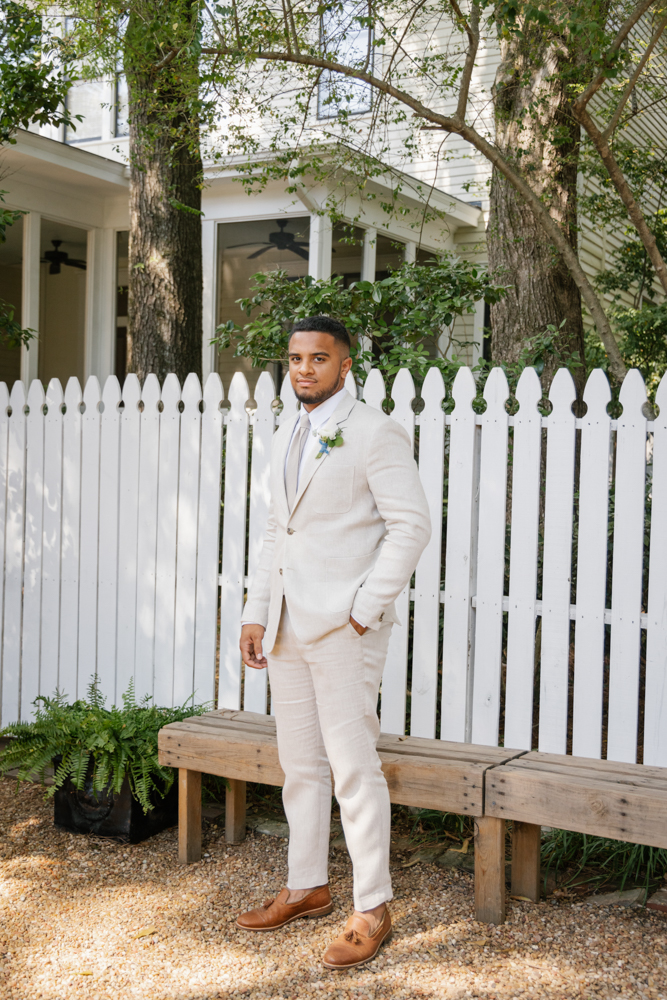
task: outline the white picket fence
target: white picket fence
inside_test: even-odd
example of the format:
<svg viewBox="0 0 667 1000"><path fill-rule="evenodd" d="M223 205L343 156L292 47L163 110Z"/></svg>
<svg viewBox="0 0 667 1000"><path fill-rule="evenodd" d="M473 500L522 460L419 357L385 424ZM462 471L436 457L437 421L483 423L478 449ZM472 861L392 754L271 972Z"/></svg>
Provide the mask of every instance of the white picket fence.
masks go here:
<svg viewBox="0 0 667 1000"><path fill-rule="evenodd" d="M638 371L629 372L621 391L622 417L608 416L609 388L603 372L593 371L585 388L586 416L573 417L574 386L567 370L558 371L550 390L551 414L539 415L540 383L532 368L523 372L517 389L518 413L507 415L508 386L503 371L494 368L485 386L486 412L478 416L471 405L477 390L470 369L460 370L453 387L454 410L445 415L442 375L433 368L422 386L423 410L416 416L412 376L404 369L393 382L393 416L417 442L420 472L431 510L433 534L416 571L413 589L401 594L382 687L381 710L383 731L528 749L533 745L533 713L539 712L539 749L564 753L601 757L634 762L641 747L644 763L667 766L667 376L658 390L659 418L649 423L644 415L645 389ZM282 411L276 416L274 384L266 372L260 376L251 408L247 381L236 373L225 404L219 376L210 375L203 392L194 374L181 386L172 374L161 387L153 375L143 385L129 375L121 395L117 379L89 380L83 394L75 378L66 385L32 383L26 403L23 385L0 386L1 723L30 718L34 697L59 690L80 697L95 672L110 703L118 700L132 678L138 695L151 694L159 705L214 698L219 627L218 705L267 712L266 672L243 671L238 648L239 622L247 583L257 563L268 507L269 455L274 426L296 414L296 401L288 382L282 384ZM646 482L652 497L647 607L642 613ZM541 593L538 589L541 453L547 441ZM381 374L373 370L362 389L365 403L380 409L386 394ZM607 608L609 489L614 488L612 600ZM221 562L219 537L223 443L224 479ZM510 525L509 592L505 593L508 512ZM572 603L573 555L577 565L576 600ZM446 539L442 539L443 501L446 505ZM540 691L534 693L537 660ZM574 682L570 661L574 639Z"/></svg>

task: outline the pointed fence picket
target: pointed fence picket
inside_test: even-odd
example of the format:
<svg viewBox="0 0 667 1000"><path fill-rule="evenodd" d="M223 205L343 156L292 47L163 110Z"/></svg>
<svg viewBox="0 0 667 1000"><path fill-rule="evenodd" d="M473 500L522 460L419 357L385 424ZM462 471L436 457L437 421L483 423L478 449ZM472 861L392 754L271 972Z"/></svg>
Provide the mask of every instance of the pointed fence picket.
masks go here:
<svg viewBox="0 0 667 1000"><path fill-rule="evenodd" d="M539 749L544 752L561 753L566 752L570 637L570 609L575 445L576 425L572 408L576 395L572 377L566 369L560 369L554 377L549 395L553 408L549 418L545 494L540 679Z"/></svg>
<svg viewBox="0 0 667 1000"><path fill-rule="evenodd" d="M445 414L442 407L445 391L442 375L437 368L432 368L425 378L421 394L425 406L420 414L419 437L419 467L420 477L429 506L431 522L431 536L418 564L415 575L415 587L410 730L412 735L433 738L436 734L439 656L439 626L441 578L442 515L443 503L445 434Z"/></svg>
<svg viewBox="0 0 667 1000"><path fill-rule="evenodd" d="M395 602L399 624L393 626L389 642L387 657L382 679L381 726L384 732L402 735L405 731L406 716L407 672L408 650L410 630L410 586L409 581ZM391 397L395 404L390 416L407 432L411 447L414 447L415 414L412 405L415 394L414 384L411 376L407 369L402 369L396 376L392 390Z"/></svg>
<svg viewBox="0 0 667 1000"><path fill-rule="evenodd" d="M491 370L483 394L488 407L482 416L479 485L479 513L475 637L475 666L473 682L472 725L471 736L472 742L497 746L500 706L506 515L507 450L509 418L505 405L510 393L504 371L498 367Z"/></svg>
<svg viewBox="0 0 667 1000"><path fill-rule="evenodd" d="M260 556L270 508L270 465L271 447L275 424L273 406L275 391L274 381L266 371L259 376L255 391L255 399L257 406L252 418L252 445L250 491L248 569L248 580L252 581ZM265 713L267 709L267 670L245 669L244 710Z"/></svg>
<svg viewBox="0 0 667 1000"><path fill-rule="evenodd" d="M134 677L135 693L140 698L153 694L156 568L158 516L158 481L160 430L160 387L157 378L152 374L147 377L142 390L140 429L137 546L137 563Z"/></svg>
<svg viewBox="0 0 667 1000"><path fill-rule="evenodd" d="M476 394L475 381L469 369L463 368L456 375L452 390L455 407L451 416L447 510L441 712L441 739L463 742L470 739L470 698L472 675L469 668L474 654L474 618L472 604L476 574L476 539L479 469L479 446L476 416L471 404Z"/></svg>
<svg viewBox="0 0 667 1000"><path fill-rule="evenodd" d="M118 565L119 467L121 418L119 407L121 396L120 386L116 377L112 375L106 382L103 390L100 439L99 496L99 537L97 609L97 672L100 682L100 692L112 705L116 695L116 668Z"/></svg>
<svg viewBox="0 0 667 1000"><path fill-rule="evenodd" d="M515 395L519 406L513 422L511 492L511 519L505 711L504 744L510 748L532 750L533 700L540 503L541 443L542 438L541 415L536 407L542 396L542 389L536 370L527 367L520 377Z"/></svg>
<svg viewBox="0 0 667 1000"><path fill-rule="evenodd" d="M40 637L41 662L39 684L40 692L50 696L58 687L60 619L62 508L63 434L63 408L64 402L62 388L58 379L51 379L46 394L46 412L44 420L44 486L43 511L42 591L41 612L39 625Z"/></svg>
<svg viewBox="0 0 667 1000"><path fill-rule="evenodd" d="M32 703L39 693L40 667L40 647L41 631L39 626L41 609L44 475L44 391L40 382L33 381L28 394L26 425L25 527L24 545L23 588L23 619L21 661L21 719L29 719L32 713Z"/></svg>
<svg viewBox="0 0 667 1000"><path fill-rule="evenodd" d="M22 383L16 382L11 392L8 436L5 559L5 580L3 638L2 721L12 721L20 717L20 670L24 540L26 405L25 394Z"/></svg>
<svg viewBox="0 0 667 1000"><path fill-rule="evenodd" d="M248 440L249 421L246 403L249 397L248 385L244 375L238 371L233 377L229 392L230 409L226 425L226 449L220 607L220 655L218 707L241 709L241 657L239 648L240 622L244 602Z"/></svg>
<svg viewBox="0 0 667 1000"><path fill-rule="evenodd" d="M646 671L643 763L652 766L667 767L667 520L663 512L667 511L667 374L662 379L656 395L659 414L653 424L653 435L649 580L646 647Z"/></svg>
<svg viewBox="0 0 667 1000"><path fill-rule="evenodd" d="M573 754L580 756L601 758L604 684L605 605L606 592L611 420L607 411L611 396L608 380L601 370L593 371L586 385L583 398L588 410L582 420L580 460L578 543L577 552L576 609L573 714Z"/></svg>
<svg viewBox="0 0 667 1000"><path fill-rule="evenodd" d="M445 416L443 378L434 367L421 386L422 412L415 418L414 386L408 372L400 372L392 386L393 415L412 440L419 425L418 462L434 530L415 573L414 592L407 587L396 602L402 626L394 628L382 686L382 728L429 737L531 748L534 707L539 711L539 748L588 756L637 760L640 711L644 704L643 761L667 767L667 531L660 513L667 502L667 377L656 396L660 415L647 423L644 386L638 372L629 373L621 391L622 417L613 421L607 411L611 392L604 374L592 371L585 390L586 415L574 418L574 386L567 371L558 372L550 388L551 414L540 416L541 386L534 370L524 372L516 389L517 414L506 413L507 384L500 368L492 371L485 386L486 411L479 416L471 405L477 391L471 371L462 368L452 386L453 411ZM225 414L221 381L214 373L203 388L194 374L181 387L173 375L162 386L150 375L141 389L135 376L127 376L122 394L113 376L103 386L89 378L83 397L77 380L50 383L45 397L41 386L0 388L0 561L2 723L30 717L36 694L81 696L95 672L108 702L117 702L132 680L138 697L151 693L163 705L217 698L219 706L268 711L266 674L242 670L238 642L244 594L256 568L269 509L270 451L276 426L295 417L298 405L288 378L282 383L278 408L270 375L259 377L251 418L245 377L234 376ZM372 369L359 391L367 405L382 410L387 404L382 374ZM605 630L609 629L611 654L608 717L605 713ZM651 507L647 594L644 590L646 497ZM614 537L609 550L607 509L614 489ZM544 514L541 594L538 589L539 525ZM506 687L502 698L504 622L507 629ZM642 628L646 629L645 691L640 657ZM535 663L541 680L537 706L533 706ZM541 485L542 448L546 436L546 480ZM612 570L611 607L606 607L609 566ZM505 549L510 527L508 594ZM224 494L221 498L223 439L225 444Z"/></svg>
<svg viewBox="0 0 667 1000"><path fill-rule="evenodd" d="M61 542L60 621L60 633L58 676L58 690L72 702L77 696L79 629L80 536L81 518L81 488L82 394L78 378L69 378L65 392L65 410L63 417L62 517ZM45 689L44 694L53 693ZM49 641L55 641L55 636Z"/></svg>
<svg viewBox="0 0 667 1000"><path fill-rule="evenodd" d="M114 699L117 703L135 679L135 658L137 610L137 587L139 548L140 440L142 422L141 399L141 387L135 374L126 376L122 394L122 408L120 422L119 510L118 527L117 651Z"/></svg>
<svg viewBox="0 0 667 1000"><path fill-rule="evenodd" d="M157 531L155 587L155 633L153 694L158 704L172 704L173 698L175 624L175 598L178 514L180 415L181 389L177 377L173 373L168 375L162 387L160 421L160 438L158 472Z"/></svg>
<svg viewBox="0 0 667 1000"><path fill-rule="evenodd" d="M216 647L217 643L218 611L221 472L222 467L223 417L221 408L224 395L221 381L218 373L210 373L204 389L201 437L201 459L197 541L197 589L196 593L193 697L199 702L213 702L215 697L215 681L217 669Z"/></svg>
<svg viewBox="0 0 667 1000"><path fill-rule="evenodd" d="M177 533L175 549L176 567L176 586L174 620L174 653L171 704L181 705L193 694L193 660L195 636L198 520L201 428L201 386L197 376L192 372L185 381L181 397L183 406L180 421L180 445L177 508Z"/></svg>
<svg viewBox="0 0 667 1000"><path fill-rule="evenodd" d="M0 608L4 608L6 591L6 562L8 518L7 517L9 492L10 467L8 463L8 436L10 421L10 406L8 389L6 383L0 383L0 566L5 568L5 572L0 574ZM11 714L11 709L8 705L10 713L8 717L5 710L3 677L5 673L0 670L0 722L3 726L9 721L15 721L16 716ZM4 615L2 621L2 636L0 636L0 664L3 664L5 648L4 625Z"/></svg>
<svg viewBox="0 0 667 1000"><path fill-rule="evenodd" d="M83 696L89 683L97 673L97 619L99 563L99 507L100 485L99 479L101 414L100 409L101 395L99 381L92 376L86 383L83 400L84 406L81 439L81 493L79 627L78 671L76 697Z"/></svg>
<svg viewBox="0 0 667 1000"><path fill-rule="evenodd" d="M609 682L609 715L607 759L630 762L636 761L640 670L640 647L645 491L646 439L646 418L643 412L646 401L645 386L638 370L632 369L621 386L620 397L623 412L617 423L615 495L611 615L612 619Z"/></svg>

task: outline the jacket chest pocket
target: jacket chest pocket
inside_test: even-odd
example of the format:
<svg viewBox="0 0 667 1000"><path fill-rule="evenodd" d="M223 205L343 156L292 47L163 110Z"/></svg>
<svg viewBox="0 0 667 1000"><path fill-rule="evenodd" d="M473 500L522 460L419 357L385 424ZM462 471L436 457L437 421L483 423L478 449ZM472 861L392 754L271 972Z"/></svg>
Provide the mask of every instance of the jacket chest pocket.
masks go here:
<svg viewBox="0 0 667 1000"><path fill-rule="evenodd" d="M347 512L352 508L354 483L354 467L340 465L329 460L325 466L316 472L309 486L310 501L315 512L323 514L338 514Z"/></svg>

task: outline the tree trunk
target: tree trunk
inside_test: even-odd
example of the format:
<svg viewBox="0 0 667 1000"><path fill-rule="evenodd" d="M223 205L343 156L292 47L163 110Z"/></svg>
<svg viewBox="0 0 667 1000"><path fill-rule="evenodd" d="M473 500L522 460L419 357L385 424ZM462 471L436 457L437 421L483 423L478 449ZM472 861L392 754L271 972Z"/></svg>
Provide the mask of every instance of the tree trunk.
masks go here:
<svg viewBox="0 0 667 1000"><path fill-rule="evenodd" d="M152 371L162 382L169 372L175 372L182 383L190 372L202 373L202 281L201 204L202 167L196 106L198 83L197 59L185 50L160 67L166 47L174 44L173 19L179 20L181 32L191 31L196 18L196 6L172 0L158 7L156 0L149 0L141 9L133 7L126 30L124 59L129 91L130 113L130 208L128 370L135 372L142 381Z"/></svg>
<svg viewBox="0 0 667 1000"><path fill-rule="evenodd" d="M557 39L546 39L542 33L527 31L523 39L501 40L501 61L497 71L494 92L496 145L526 177L535 191L549 204L551 214L562 227L572 247L577 248L577 183L580 131L573 117L560 69ZM511 286L504 298L491 307L492 359L510 362L518 360L527 339L546 332L548 324L560 329L553 342L562 359L574 355L582 367L572 369L579 396L585 381L584 334L580 294L562 258L549 241L528 206L495 168L491 186L491 211L487 237L490 269L495 281ZM564 363L547 354L542 384L548 385L556 368Z"/></svg>

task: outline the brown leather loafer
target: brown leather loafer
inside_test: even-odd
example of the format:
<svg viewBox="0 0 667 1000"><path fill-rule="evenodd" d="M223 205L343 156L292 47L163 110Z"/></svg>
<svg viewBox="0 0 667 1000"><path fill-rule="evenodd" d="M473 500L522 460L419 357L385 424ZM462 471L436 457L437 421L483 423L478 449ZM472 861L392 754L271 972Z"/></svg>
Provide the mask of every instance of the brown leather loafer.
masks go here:
<svg viewBox="0 0 667 1000"><path fill-rule="evenodd" d="M288 903L289 890L285 887L275 899L268 900L260 907L240 915L236 922L238 927L252 931L268 931L275 930L297 919L304 917L314 917L326 915L333 910L333 905L328 884L316 889L301 900L294 903Z"/></svg>
<svg viewBox="0 0 667 1000"><path fill-rule="evenodd" d="M391 936L392 928L389 910L385 909L383 919L376 931L370 936L368 921L360 915L354 914L348 921L344 931L327 949L323 957L324 966L333 970L346 970L361 965L370 961L376 956L382 944Z"/></svg>

